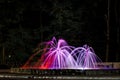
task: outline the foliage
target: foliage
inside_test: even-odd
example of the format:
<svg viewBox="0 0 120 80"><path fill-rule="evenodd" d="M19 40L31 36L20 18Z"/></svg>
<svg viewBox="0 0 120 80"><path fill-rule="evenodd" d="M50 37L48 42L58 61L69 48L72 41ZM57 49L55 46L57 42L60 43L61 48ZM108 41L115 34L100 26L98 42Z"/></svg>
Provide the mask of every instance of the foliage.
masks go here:
<svg viewBox="0 0 120 80"><path fill-rule="evenodd" d="M86 43L90 45L92 45L96 52L101 53L105 53L105 31L106 23L104 19L104 15L106 14L106 1L104 0L86 0L82 1L78 0L40 0L28 1L30 2L23 0L0 0L0 43L1 53L3 47L5 48L5 52L6 58L10 55L15 55L11 57L18 58L18 62L23 62L32 54L34 50L40 42L46 41L50 39L54 36L61 38L63 38L71 44L76 46L80 46ZM100 36L97 35L101 34L100 35Z"/></svg>

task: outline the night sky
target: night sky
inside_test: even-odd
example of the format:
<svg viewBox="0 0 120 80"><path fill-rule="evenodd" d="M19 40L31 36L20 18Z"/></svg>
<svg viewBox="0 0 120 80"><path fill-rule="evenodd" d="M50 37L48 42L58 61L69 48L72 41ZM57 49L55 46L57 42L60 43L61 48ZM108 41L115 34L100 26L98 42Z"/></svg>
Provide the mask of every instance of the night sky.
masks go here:
<svg viewBox="0 0 120 80"><path fill-rule="evenodd" d="M82 45L87 44L90 46L94 49L96 54L104 61L120 61L119 48L119 36L120 16L120 7L118 1L118 0L70 0L36 0L32 1L22 0L0 0L0 53L1 63L11 62L14 64L18 62L13 62L18 60L20 64L27 60L30 55L34 53L34 49L37 47L40 42L51 40L54 35L57 39L61 38L65 39L68 43L69 44L77 47L80 46L84 46ZM107 45L109 46L108 49L108 56L106 56ZM5 59L3 59L3 49L5 54ZM108 35L107 31L109 31L109 37L106 36ZM10 63L7 64L13 64L12 63ZM105 58L108 57L108 59Z"/></svg>

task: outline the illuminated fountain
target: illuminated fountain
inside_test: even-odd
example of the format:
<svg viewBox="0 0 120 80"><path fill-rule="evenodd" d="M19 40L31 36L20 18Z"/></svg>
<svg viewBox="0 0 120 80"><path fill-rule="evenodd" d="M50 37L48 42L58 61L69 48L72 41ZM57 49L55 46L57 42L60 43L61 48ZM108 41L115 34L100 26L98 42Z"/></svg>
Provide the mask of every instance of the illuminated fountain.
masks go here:
<svg viewBox="0 0 120 80"><path fill-rule="evenodd" d="M100 58L96 55L92 47L87 46L89 45L84 45L83 47L79 47L74 49L71 53L71 54L76 60L78 70L79 69L97 69L98 68L97 64L98 62L102 62Z"/></svg>
<svg viewBox="0 0 120 80"><path fill-rule="evenodd" d="M96 64L98 63L96 62L101 62L100 58L95 54L93 49L87 45L85 45L82 47L77 47L77 48L73 46L69 46L65 40L63 39L59 39L58 42L54 36L53 39L50 41L42 43L39 45L43 47L42 49L38 49L38 51L31 56L25 64L25 65L22 66L23 69L94 69L98 68ZM32 62L34 59L36 55L39 55L37 54L42 54L42 55L36 62Z"/></svg>

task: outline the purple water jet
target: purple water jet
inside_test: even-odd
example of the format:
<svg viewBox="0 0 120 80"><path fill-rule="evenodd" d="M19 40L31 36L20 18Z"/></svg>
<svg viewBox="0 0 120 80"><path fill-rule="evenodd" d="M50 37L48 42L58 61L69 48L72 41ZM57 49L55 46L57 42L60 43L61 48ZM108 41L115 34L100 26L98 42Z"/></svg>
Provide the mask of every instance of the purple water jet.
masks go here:
<svg viewBox="0 0 120 80"><path fill-rule="evenodd" d="M98 63L96 62L101 62L101 60L95 53L92 47L87 46L89 45L85 45L82 47L77 47L77 48L73 46L68 45L66 41L63 39L59 39L58 42L54 36L53 39L51 41L45 42L46 43L41 45L45 46L44 48L39 50L34 54L30 57L26 63L22 68L30 68L45 69L94 69L98 68L96 64ZM38 59L38 61L31 65L31 61L33 60L36 55L41 54L42 52L42 56Z"/></svg>

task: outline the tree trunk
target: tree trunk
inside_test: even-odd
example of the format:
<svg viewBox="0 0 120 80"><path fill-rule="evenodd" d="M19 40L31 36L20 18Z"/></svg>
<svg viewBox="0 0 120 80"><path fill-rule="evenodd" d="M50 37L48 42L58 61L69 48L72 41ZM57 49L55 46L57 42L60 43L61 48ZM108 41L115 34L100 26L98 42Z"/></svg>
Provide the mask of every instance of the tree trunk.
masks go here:
<svg viewBox="0 0 120 80"><path fill-rule="evenodd" d="M110 24L109 26L110 18L110 12L109 14L110 8L110 0L108 0L108 5L107 9L108 7L107 20L107 36L106 49L106 63L108 61L109 55L109 44L110 38L109 40L110 36Z"/></svg>

